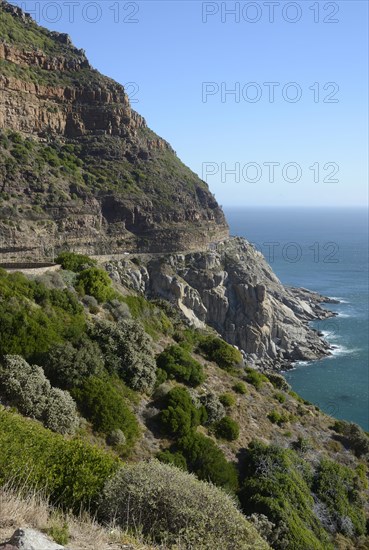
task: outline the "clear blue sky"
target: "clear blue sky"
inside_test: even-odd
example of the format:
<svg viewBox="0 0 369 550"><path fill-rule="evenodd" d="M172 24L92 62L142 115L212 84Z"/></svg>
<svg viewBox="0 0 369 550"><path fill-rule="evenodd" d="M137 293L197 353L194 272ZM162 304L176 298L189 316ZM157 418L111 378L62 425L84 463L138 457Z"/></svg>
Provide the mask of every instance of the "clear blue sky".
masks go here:
<svg viewBox="0 0 369 550"><path fill-rule="evenodd" d="M98 2L61 0L56 2L12 0L30 11L39 9L38 22L46 27L69 33L77 46L85 49L93 66L123 84L134 82L127 91L135 94L133 107L145 117L149 126L170 142L182 160L201 176L207 171L208 184L222 205L315 206L351 206L368 204L368 4L366 0L329 2L308 0L293 3L280 0L275 2L273 23L271 2L239 2L157 1L131 2L108 0ZM222 90L240 87L240 98L231 95L221 96ZM269 89L265 82L276 82L274 103L269 101ZM214 93L203 98L203 82L214 83L207 86ZM271 167L263 164L276 161L274 181L270 181ZM296 93L302 93L300 101L288 102L285 97L293 99ZM235 15L224 13L239 6L241 13ZM226 174L225 169L236 169L236 175ZM259 101L251 102L256 93L261 94ZM298 85L283 89L285 85L292 82ZM60 14L56 11L55 4L60 4ZM334 176L335 164L340 169Z"/></svg>

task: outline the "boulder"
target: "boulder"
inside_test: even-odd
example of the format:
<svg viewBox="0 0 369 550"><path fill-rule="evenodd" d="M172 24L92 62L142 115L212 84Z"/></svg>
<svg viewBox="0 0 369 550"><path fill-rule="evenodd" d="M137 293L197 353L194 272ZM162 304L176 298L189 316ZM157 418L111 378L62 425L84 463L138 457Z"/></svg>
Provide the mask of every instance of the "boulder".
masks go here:
<svg viewBox="0 0 369 550"><path fill-rule="evenodd" d="M36 530L28 528L18 528L11 537L10 540L0 545L0 549L7 550L68 550L64 547L54 542L40 532Z"/></svg>

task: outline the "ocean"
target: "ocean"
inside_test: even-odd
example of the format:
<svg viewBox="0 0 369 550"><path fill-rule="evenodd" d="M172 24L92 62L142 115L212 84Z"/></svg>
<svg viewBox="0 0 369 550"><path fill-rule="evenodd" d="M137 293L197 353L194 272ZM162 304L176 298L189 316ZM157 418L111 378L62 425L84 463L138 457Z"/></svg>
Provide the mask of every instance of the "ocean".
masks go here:
<svg viewBox="0 0 369 550"><path fill-rule="evenodd" d="M327 304L327 308L337 312L338 316L328 320L314 323L334 348L332 356L318 361L297 363L294 369L285 373L285 377L297 393L317 405L324 411L338 418L354 422L369 430L369 372L368 341L369 337L368 242L368 212L365 208L349 209L264 209L260 208L250 209L224 208L233 235L243 236L255 245L264 255L281 281L286 285L307 288L338 299L340 303L335 305Z"/></svg>

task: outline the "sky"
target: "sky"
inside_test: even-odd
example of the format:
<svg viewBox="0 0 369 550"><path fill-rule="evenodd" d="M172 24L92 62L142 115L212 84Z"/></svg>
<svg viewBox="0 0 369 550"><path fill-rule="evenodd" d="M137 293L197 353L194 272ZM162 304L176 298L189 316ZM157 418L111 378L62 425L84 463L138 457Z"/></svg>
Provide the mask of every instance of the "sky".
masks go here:
<svg viewBox="0 0 369 550"><path fill-rule="evenodd" d="M125 85L134 109L144 116L150 128L170 142L180 158L206 182L222 206L316 206L327 207L366 206L368 201L368 1L303 1L203 2L199 0L177 1L74 0L40 1L12 0L27 11L43 26L70 34L75 45L85 49L91 64L100 71Z"/></svg>

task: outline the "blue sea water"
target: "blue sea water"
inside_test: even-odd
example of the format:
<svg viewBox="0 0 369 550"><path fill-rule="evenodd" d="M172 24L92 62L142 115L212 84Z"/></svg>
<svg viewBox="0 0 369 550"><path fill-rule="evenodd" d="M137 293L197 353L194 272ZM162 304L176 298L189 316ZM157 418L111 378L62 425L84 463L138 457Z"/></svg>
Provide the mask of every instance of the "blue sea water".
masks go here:
<svg viewBox="0 0 369 550"><path fill-rule="evenodd" d="M281 281L287 285L307 288L340 300L340 304L324 306L337 312L338 316L329 320L316 322L314 326L321 330L334 348L332 356L318 361L297 364L295 369L284 374L295 391L333 416L357 423L369 431L369 374L368 341L369 337L368 304L369 297L368 284L368 211L364 209L225 209L232 235L244 236L262 252Z"/></svg>

